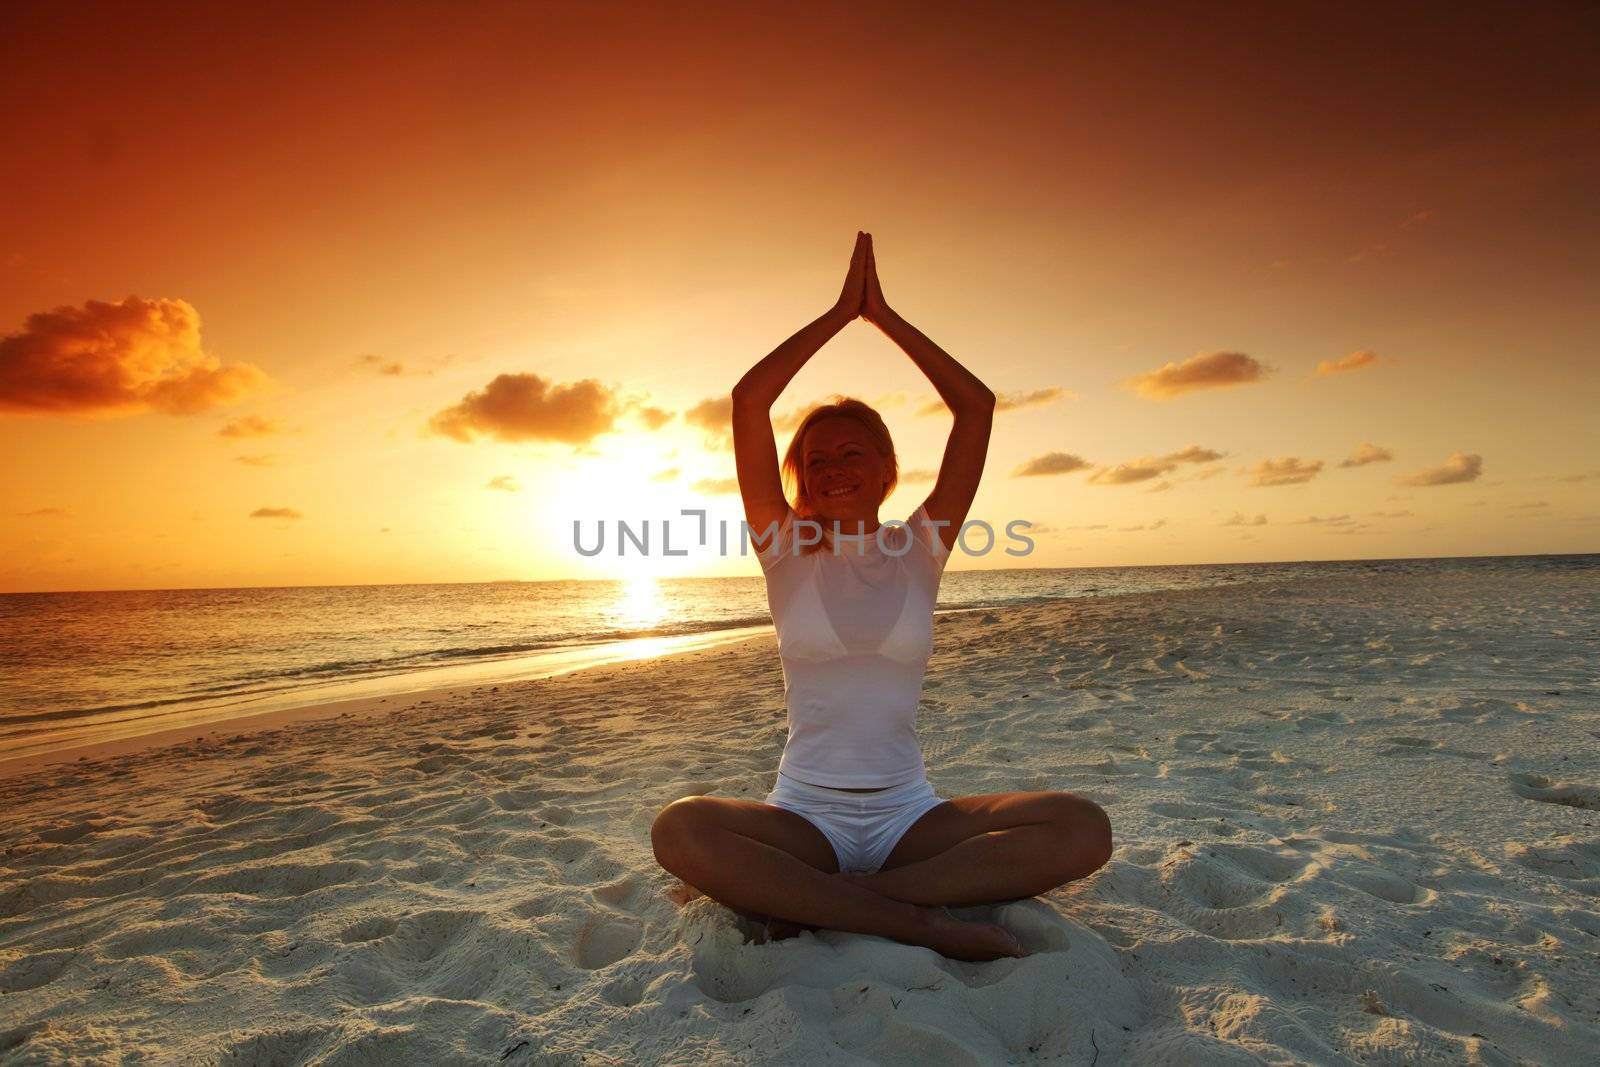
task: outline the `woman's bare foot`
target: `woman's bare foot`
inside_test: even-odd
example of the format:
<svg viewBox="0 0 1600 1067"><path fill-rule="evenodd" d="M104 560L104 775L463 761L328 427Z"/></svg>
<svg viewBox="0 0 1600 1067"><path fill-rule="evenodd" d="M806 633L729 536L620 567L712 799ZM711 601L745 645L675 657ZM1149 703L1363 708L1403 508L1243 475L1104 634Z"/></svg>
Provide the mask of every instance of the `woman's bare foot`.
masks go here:
<svg viewBox="0 0 1600 1067"><path fill-rule="evenodd" d="M973 923L960 920L939 908L922 908L928 921L929 934L918 942L950 958L978 962L1007 957L1020 957L1030 955L1004 927L995 924ZM806 931L817 931L818 926L772 917L765 920L768 941L791 939Z"/></svg>
<svg viewBox="0 0 1600 1067"><path fill-rule="evenodd" d="M790 939L798 936L803 932L816 930L820 927L773 917L767 920L766 927L769 941L776 941Z"/></svg>
<svg viewBox="0 0 1600 1067"><path fill-rule="evenodd" d="M943 908L919 907L927 923L927 936L920 942L949 958L972 962L981 962L1008 957L1019 958L1031 955L1008 930L998 924L970 922L958 919Z"/></svg>

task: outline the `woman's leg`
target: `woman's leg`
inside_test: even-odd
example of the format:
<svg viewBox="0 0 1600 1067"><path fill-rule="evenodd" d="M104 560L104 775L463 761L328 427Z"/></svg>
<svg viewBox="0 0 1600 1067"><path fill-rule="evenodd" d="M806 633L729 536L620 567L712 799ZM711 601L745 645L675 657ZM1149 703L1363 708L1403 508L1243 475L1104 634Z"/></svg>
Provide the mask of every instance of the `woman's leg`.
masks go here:
<svg viewBox="0 0 1600 1067"><path fill-rule="evenodd" d="M985 960L1024 953L1008 932L993 924L960 923L937 911L884 896L832 875L836 865L831 846L819 830L794 812L753 801L696 796L670 803L655 819L651 835L656 857L663 867L726 906L833 929L875 935L933 948L954 959ZM800 855L787 850L786 845L798 845Z"/></svg>

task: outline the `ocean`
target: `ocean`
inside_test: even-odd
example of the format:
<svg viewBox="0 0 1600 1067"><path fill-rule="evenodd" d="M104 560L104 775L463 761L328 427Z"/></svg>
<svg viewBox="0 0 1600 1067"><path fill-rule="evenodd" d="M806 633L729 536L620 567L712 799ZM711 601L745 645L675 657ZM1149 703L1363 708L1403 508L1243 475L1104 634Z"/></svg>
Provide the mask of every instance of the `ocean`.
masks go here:
<svg viewBox="0 0 1600 1067"><path fill-rule="evenodd" d="M757 575L739 578L292 587L0 594L0 758L64 749L75 745L352 697L535 677L771 631L763 579ZM1099 568L1041 568L946 571L937 611L966 610L1063 597L1105 597L1160 590L1357 575L1405 577L1454 570L1511 573L1600 567L1600 554Z"/></svg>

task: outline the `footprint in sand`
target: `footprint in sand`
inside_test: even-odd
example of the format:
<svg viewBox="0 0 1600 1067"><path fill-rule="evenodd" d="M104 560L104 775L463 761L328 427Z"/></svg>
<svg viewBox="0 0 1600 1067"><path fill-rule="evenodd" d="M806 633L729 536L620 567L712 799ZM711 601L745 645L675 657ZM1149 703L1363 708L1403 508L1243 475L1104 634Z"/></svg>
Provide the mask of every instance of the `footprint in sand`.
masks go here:
<svg viewBox="0 0 1600 1067"><path fill-rule="evenodd" d="M1293 883L1315 876L1322 868L1311 858L1272 852L1247 845L1212 844L1193 850L1175 845L1161 868L1161 878L1176 899L1167 904L1185 923L1201 933L1227 940L1253 939L1268 936L1285 925L1284 911L1296 911L1289 898Z"/></svg>
<svg viewBox="0 0 1600 1067"><path fill-rule="evenodd" d="M632 1007L638 1005L644 997L645 983L637 977L623 976L611 982L600 990L600 996L607 1002L619 1007Z"/></svg>
<svg viewBox="0 0 1600 1067"><path fill-rule="evenodd" d="M0 994L12 994L39 988L56 980L78 953L76 949L61 949L31 953L0 969Z"/></svg>
<svg viewBox="0 0 1600 1067"><path fill-rule="evenodd" d="M1512 841L1505 845L1506 854L1516 862L1538 872L1574 882L1600 882L1600 844L1592 842L1580 842L1565 836L1525 845ZM1587 931L1600 935L1600 924L1595 931Z"/></svg>
<svg viewBox="0 0 1600 1067"><path fill-rule="evenodd" d="M394 929L377 939L377 951L386 959L404 964L428 963L447 953L457 942L468 936L484 921L486 914L478 911L441 909L409 915L394 925Z"/></svg>
<svg viewBox="0 0 1600 1067"><path fill-rule="evenodd" d="M266 1030L232 1041L222 1048L222 1062L257 1063L291 1063L304 1062L338 1030L332 1024L318 1024L313 1026Z"/></svg>
<svg viewBox="0 0 1600 1067"><path fill-rule="evenodd" d="M1511 702L1493 698L1474 700L1458 700L1432 710L1428 717L1457 724L1478 725L1494 720L1511 719L1525 720L1544 717L1545 713L1523 701Z"/></svg>
<svg viewBox="0 0 1600 1067"><path fill-rule="evenodd" d="M538 803L546 798L546 793L537 789L507 789L490 795L490 800L502 810L513 812L525 811L535 807ZM547 820L551 817L546 815Z"/></svg>
<svg viewBox="0 0 1600 1067"><path fill-rule="evenodd" d="M1254 814L1254 809L1247 806L1231 804L1225 801L1211 798L1206 805L1182 801L1158 802L1148 805L1148 811L1165 817L1186 820L1201 818L1215 819L1225 817L1221 812L1234 813L1243 812Z"/></svg>
<svg viewBox="0 0 1600 1067"><path fill-rule="evenodd" d="M1399 876L1381 869L1346 871L1340 877L1343 882L1373 897L1401 905L1420 904L1428 907L1438 898L1436 891L1419 887Z"/></svg>
<svg viewBox="0 0 1600 1067"><path fill-rule="evenodd" d="M618 881L594 888L591 892L594 899L601 903L631 914L637 914L642 903L641 897L647 887L644 878L637 874L631 874Z"/></svg>
<svg viewBox="0 0 1600 1067"><path fill-rule="evenodd" d="M589 918L580 930L574 950L577 964L585 969L596 970L606 967L632 954L642 941L642 931L637 923L609 914L598 914Z"/></svg>
<svg viewBox="0 0 1600 1067"><path fill-rule="evenodd" d="M1418 754L1444 755L1480 761L1493 759L1493 753L1475 750L1465 750L1446 747L1438 740L1405 736L1393 736L1382 739L1392 746L1380 752L1379 756L1404 756Z"/></svg>
<svg viewBox="0 0 1600 1067"><path fill-rule="evenodd" d="M574 819L575 813L572 809L555 805L550 805L545 807L539 812L539 816L542 821L558 826L566 826Z"/></svg>
<svg viewBox="0 0 1600 1067"><path fill-rule="evenodd" d="M397 925L395 919L385 916L369 916L350 924L338 935L340 941L346 944L355 944L376 941L393 933Z"/></svg>
<svg viewBox="0 0 1600 1067"><path fill-rule="evenodd" d="M1218 733L1200 732L1190 732L1180 734L1174 737L1172 743L1174 747L1181 751L1189 752L1200 751L1220 737Z"/></svg>
<svg viewBox="0 0 1600 1067"><path fill-rule="evenodd" d="M1576 783L1560 783L1535 773L1518 773L1508 776L1512 790L1522 797L1533 800L1589 810L1600 810L1600 788Z"/></svg>

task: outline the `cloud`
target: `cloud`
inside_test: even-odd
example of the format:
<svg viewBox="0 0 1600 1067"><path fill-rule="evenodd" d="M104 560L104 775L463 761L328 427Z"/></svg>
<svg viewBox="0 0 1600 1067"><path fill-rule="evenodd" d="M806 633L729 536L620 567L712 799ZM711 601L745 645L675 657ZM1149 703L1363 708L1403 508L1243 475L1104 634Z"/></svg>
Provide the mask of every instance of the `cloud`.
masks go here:
<svg viewBox="0 0 1600 1067"><path fill-rule="evenodd" d="M659 407L642 405L637 410L638 416L648 429L654 431L659 429L674 417L674 413Z"/></svg>
<svg viewBox="0 0 1600 1067"><path fill-rule="evenodd" d="M1146 491L1152 493L1170 490L1173 484L1168 481L1164 480L1151 487Z"/></svg>
<svg viewBox="0 0 1600 1067"><path fill-rule="evenodd" d="M1411 215L1400 223L1401 229L1409 229L1430 221L1436 216L1436 211L1432 209L1423 209Z"/></svg>
<svg viewBox="0 0 1600 1067"><path fill-rule="evenodd" d="M1380 361L1380 357L1374 352L1369 350L1359 350L1350 353L1336 360L1323 360L1318 363L1315 372L1317 376L1326 376L1348 372L1374 365Z"/></svg>
<svg viewBox="0 0 1600 1067"><path fill-rule="evenodd" d="M355 366L359 369L371 370L381 375L388 376L403 376L405 372L403 365L397 361L386 361L382 356L367 354L356 360Z"/></svg>
<svg viewBox="0 0 1600 1067"><path fill-rule="evenodd" d="M1159 529L1166 524L1166 519L1160 519L1148 525L1135 525L1118 527L1119 532L1129 532L1149 530L1152 531Z"/></svg>
<svg viewBox="0 0 1600 1067"><path fill-rule="evenodd" d="M1089 482L1097 484L1129 484L1155 478L1173 469L1174 465L1150 461L1136 461L1126 464L1120 464L1115 467L1101 467L1088 477Z"/></svg>
<svg viewBox="0 0 1600 1067"><path fill-rule="evenodd" d="M1374 242L1345 257L1344 262L1351 264L1360 262L1368 258L1387 258L1393 255L1394 253L1387 242Z"/></svg>
<svg viewBox="0 0 1600 1067"><path fill-rule="evenodd" d="M500 475L493 478L487 483L486 488L510 492L518 492L521 487L514 477L507 475Z"/></svg>
<svg viewBox="0 0 1600 1067"><path fill-rule="evenodd" d="M931 469L915 469L899 472L898 479L899 484L926 482L936 480L938 472Z"/></svg>
<svg viewBox="0 0 1600 1067"><path fill-rule="evenodd" d="M998 394L996 400L996 411L1012 410L1023 407L1047 404L1060 399L1077 400L1077 394L1061 387L1048 387L1025 393L1006 393Z"/></svg>
<svg viewBox="0 0 1600 1067"><path fill-rule="evenodd" d="M1538 501L1534 502L1523 503L1512 506L1514 510L1519 510L1542 509L1550 506L1547 501Z"/></svg>
<svg viewBox="0 0 1600 1067"><path fill-rule="evenodd" d="M232 457L233 461L241 464L258 467L268 467L277 466L277 456L273 454L241 455Z"/></svg>
<svg viewBox="0 0 1600 1067"><path fill-rule="evenodd" d="M1209 462L1222 458L1226 454L1203 448L1197 445L1190 445L1180 451L1169 453L1161 458L1165 461L1175 463L1196 463Z"/></svg>
<svg viewBox="0 0 1600 1067"><path fill-rule="evenodd" d="M33 517L37 518L50 517L63 517L69 515L69 510L65 508L56 506L47 506L27 512L13 513L19 517Z"/></svg>
<svg viewBox="0 0 1600 1067"><path fill-rule="evenodd" d="M1387 449L1367 443L1362 443L1349 457L1337 465L1342 468L1348 468L1357 467L1377 462L1388 462L1393 460L1393 453Z"/></svg>
<svg viewBox="0 0 1600 1067"><path fill-rule="evenodd" d="M996 413L1024 407L1042 405L1061 399L1077 399L1077 394L1062 387L1048 387L1030 392L1014 392L997 394L995 409ZM917 410L916 415L925 416L946 413L949 409L942 399L935 397Z"/></svg>
<svg viewBox="0 0 1600 1067"><path fill-rule="evenodd" d="M448 365L455 360L455 356L450 354L430 360L433 366L418 369L414 364L410 365L374 354L364 354L353 361L352 366L356 370L374 373L382 376L405 377L433 376L438 368Z"/></svg>
<svg viewBox="0 0 1600 1067"><path fill-rule="evenodd" d="M261 507L250 513L250 518L278 518L299 519L303 517L301 513L295 509L287 507L278 508L270 507Z"/></svg>
<svg viewBox="0 0 1600 1067"><path fill-rule="evenodd" d="M1394 518L1409 517L1413 517L1413 512L1406 510L1398 511L1376 511L1369 514L1377 517Z"/></svg>
<svg viewBox="0 0 1600 1067"><path fill-rule="evenodd" d="M1195 480L1208 480L1213 477L1222 473L1226 470L1226 466L1218 465L1200 469L1191 476Z"/></svg>
<svg viewBox="0 0 1600 1067"><path fill-rule="evenodd" d="M728 449L732 447L732 402L731 395L708 398L683 413L684 421L705 431L705 446L712 449Z"/></svg>
<svg viewBox="0 0 1600 1067"><path fill-rule="evenodd" d="M1265 514L1257 514L1252 520L1241 513L1237 513L1220 525L1227 526L1256 526L1268 524Z"/></svg>
<svg viewBox="0 0 1600 1067"><path fill-rule="evenodd" d="M247 415L231 420L217 431L218 436L229 438L251 438L285 433L282 424L275 420L256 415Z"/></svg>
<svg viewBox="0 0 1600 1067"><path fill-rule="evenodd" d="M779 432L787 432L795 430L808 414L817 407L828 402L821 400L815 400L799 405L783 414L770 416L775 430Z"/></svg>
<svg viewBox="0 0 1600 1067"><path fill-rule="evenodd" d="M1306 483L1323 469L1323 461L1303 461L1295 457L1284 457L1276 459L1265 459L1249 471L1252 476L1252 484L1256 486L1275 486Z"/></svg>
<svg viewBox="0 0 1600 1067"><path fill-rule="evenodd" d="M652 481L669 481L677 478L681 472L681 468L677 467L670 467L652 476Z"/></svg>
<svg viewBox="0 0 1600 1067"><path fill-rule="evenodd" d="M1013 471L1012 477L1051 475L1069 473L1090 467L1092 464L1075 455L1061 452L1049 452L1028 460Z"/></svg>
<svg viewBox="0 0 1600 1067"><path fill-rule="evenodd" d="M1199 354L1181 363L1168 363L1157 370L1136 375L1124 381L1123 386L1148 399L1165 400L1186 393L1203 389L1233 386L1260 381L1273 370L1241 352L1215 351Z"/></svg>
<svg viewBox="0 0 1600 1067"><path fill-rule="evenodd" d="M675 412L659 406L650 404L646 395L631 395L624 398L613 396L617 417L630 413L650 431L657 431L675 416Z"/></svg>
<svg viewBox="0 0 1600 1067"><path fill-rule="evenodd" d="M1482 455L1455 452L1440 466L1424 469L1395 480L1398 485L1425 487L1472 482L1482 475Z"/></svg>
<svg viewBox="0 0 1600 1067"><path fill-rule="evenodd" d="M435 414L426 426L429 432L470 443L476 433L504 442L549 441L578 445L614 429L618 406L614 392L592 378L565 385L553 385L532 372L497 375L484 390L469 392L460 402Z"/></svg>
<svg viewBox="0 0 1600 1067"><path fill-rule="evenodd" d="M191 414L238 401L270 384L267 375L254 365L239 363L224 367L201 347L199 313L186 301L169 299L147 300L132 295L117 303L88 300L83 308L68 306L29 315L23 331L0 337L0 413L49 414L108 417L154 410L169 414Z"/></svg>
<svg viewBox="0 0 1600 1067"><path fill-rule="evenodd" d="M1201 463L1221 458L1224 454L1195 445L1190 445L1181 450L1154 457L1147 456L1113 467L1100 467L1088 479L1090 483L1111 485L1130 484L1159 477L1172 471L1181 463Z"/></svg>
<svg viewBox="0 0 1600 1067"><path fill-rule="evenodd" d="M1324 517L1313 515L1300 520L1294 520L1294 524L1313 524L1346 525L1353 521L1348 514L1341 514Z"/></svg>
<svg viewBox="0 0 1600 1067"><path fill-rule="evenodd" d="M714 479L710 478L698 480L692 484L691 489L696 492L705 495L730 495L739 493L738 479L730 478Z"/></svg>

